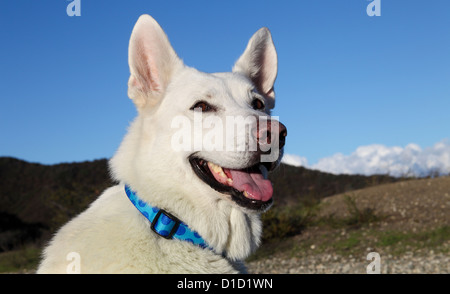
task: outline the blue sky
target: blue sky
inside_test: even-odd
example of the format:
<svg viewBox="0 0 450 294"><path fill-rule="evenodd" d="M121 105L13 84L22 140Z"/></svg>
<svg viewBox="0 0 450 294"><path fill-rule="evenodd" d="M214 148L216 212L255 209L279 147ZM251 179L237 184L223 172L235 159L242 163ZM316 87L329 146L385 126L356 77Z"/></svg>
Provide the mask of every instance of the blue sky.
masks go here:
<svg viewBox="0 0 450 294"><path fill-rule="evenodd" d="M129 71L127 61L128 40L137 18L144 13L152 15L166 31L174 48L186 64L207 72L229 71L244 49L250 36L263 25L271 30L279 58L279 69L276 83L277 103L274 113L288 128L286 153L298 155L313 163L337 153L348 154L365 145L405 146L411 143L426 148L450 137L450 1L381 0L381 16L370 17L366 14L367 0L249 1L137 1L81 0L81 16L70 17L66 14L67 0L0 0L0 156L10 156L47 164L107 158L113 155L136 112L134 106L126 96Z"/></svg>

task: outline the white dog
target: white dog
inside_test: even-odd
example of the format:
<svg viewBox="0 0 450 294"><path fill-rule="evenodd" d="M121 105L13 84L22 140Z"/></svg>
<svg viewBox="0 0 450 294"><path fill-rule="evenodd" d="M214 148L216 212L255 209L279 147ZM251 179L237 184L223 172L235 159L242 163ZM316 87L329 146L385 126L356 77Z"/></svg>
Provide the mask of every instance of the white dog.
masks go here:
<svg viewBox="0 0 450 294"><path fill-rule="evenodd" d="M242 261L258 247L262 229L260 214L272 205L272 187L266 173L276 167L281 159L286 131L285 126L269 116L275 98L273 86L277 75L277 57L269 29L259 29L250 40L246 49L233 68L232 72L207 74L184 65L171 46L166 35L156 21L146 14L138 19L130 38L129 53L130 76L128 95L137 107L138 115L110 163L111 175L121 183L108 189L86 210L61 228L44 251L38 273L241 273L246 271ZM239 117L249 123L235 131L236 121L230 126L229 121ZM261 157L276 154L264 162ZM245 139L239 139L237 133L243 134ZM257 148L251 148L253 142L257 142ZM223 139L232 136L232 142Z"/></svg>

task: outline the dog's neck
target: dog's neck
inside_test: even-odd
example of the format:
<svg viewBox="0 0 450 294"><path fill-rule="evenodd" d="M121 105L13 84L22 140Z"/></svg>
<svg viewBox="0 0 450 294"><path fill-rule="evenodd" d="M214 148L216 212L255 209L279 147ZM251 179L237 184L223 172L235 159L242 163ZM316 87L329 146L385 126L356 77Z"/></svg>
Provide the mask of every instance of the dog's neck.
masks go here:
<svg viewBox="0 0 450 294"><path fill-rule="evenodd" d="M163 209L156 207L150 205L138 197L138 196L129 186L125 185L125 190L126 194L132 203L142 215L150 221L152 231L161 237L167 239L174 239L189 242L202 248L208 248L208 245L204 239L195 231L194 231L185 223ZM214 248L209 247L212 251Z"/></svg>
<svg viewBox="0 0 450 294"><path fill-rule="evenodd" d="M137 195L144 201L153 207L163 208L171 214L175 215L187 225L193 232L195 231L205 242L205 247L213 248L214 252L223 256L228 259L237 261L245 259L259 247L262 230L262 226L259 214L246 213L226 200L214 201L205 205L192 205L183 198L178 198L178 201L174 201L173 197L166 195L159 197L158 193L145 193L145 190L138 189ZM169 197L173 201L166 202Z"/></svg>

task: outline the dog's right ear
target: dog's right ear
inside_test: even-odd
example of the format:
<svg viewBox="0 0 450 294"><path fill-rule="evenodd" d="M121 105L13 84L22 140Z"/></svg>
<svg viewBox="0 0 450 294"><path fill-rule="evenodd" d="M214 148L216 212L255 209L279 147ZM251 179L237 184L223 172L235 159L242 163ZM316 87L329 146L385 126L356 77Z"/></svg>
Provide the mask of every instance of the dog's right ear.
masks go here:
<svg viewBox="0 0 450 294"><path fill-rule="evenodd" d="M274 107L275 101L274 83L277 75L277 55L275 47L273 43L270 31L267 28L263 27L254 34L249 41L247 46L244 52L236 62L232 71L242 73L250 78L262 95L263 94L267 98L266 107L270 109Z"/></svg>
<svg viewBox="0 0 450 294"><path fill-rule="evenodd" d="M129 46L129 65L131 74L128 83L128 95L133 101L139 110L148 105L154 106L161 100L174 72L183 64L173 49L166 35L158 23L150 15L141 15L135 25L131 35Z"/></svg>

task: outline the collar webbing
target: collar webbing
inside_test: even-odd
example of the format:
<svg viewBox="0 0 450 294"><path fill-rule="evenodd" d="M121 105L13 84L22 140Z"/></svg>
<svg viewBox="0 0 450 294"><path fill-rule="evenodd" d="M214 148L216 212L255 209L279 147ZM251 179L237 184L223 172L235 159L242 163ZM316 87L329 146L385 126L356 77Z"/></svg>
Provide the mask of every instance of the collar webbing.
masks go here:
<svg viewBox="0 0 450 294"><path fill-rule="evenodd" d="M167 239L176 239L189 242L202 248L207 248L208 246L206 242L197 232L192 230L183 222L174 216L162 209L150 206L150 205L139 198L135 192L130 189L126 184L125 186L125 190L128 197L132 203L141 213L145 217L151 222L151 230L160 236Z"/></svg>

